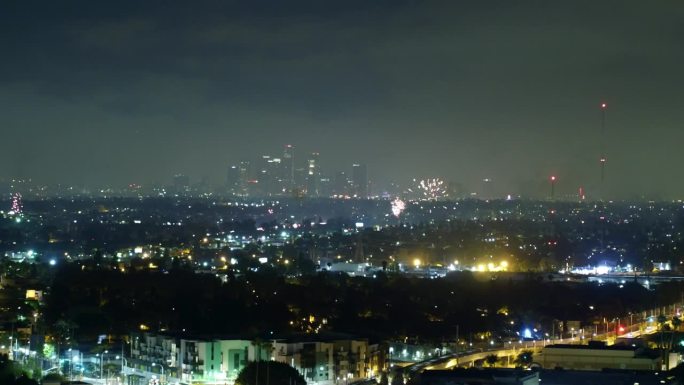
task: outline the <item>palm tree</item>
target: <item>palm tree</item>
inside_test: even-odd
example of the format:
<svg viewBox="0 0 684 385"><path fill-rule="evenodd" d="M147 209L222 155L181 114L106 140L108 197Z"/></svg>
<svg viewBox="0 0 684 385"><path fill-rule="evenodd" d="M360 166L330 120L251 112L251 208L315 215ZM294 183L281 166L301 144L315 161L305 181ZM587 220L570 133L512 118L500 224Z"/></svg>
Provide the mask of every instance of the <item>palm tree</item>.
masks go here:
<svg viewBox="0 0 684 385"><path fill-rule="evenodd" d="M255 376L255 384L258 385L259 383L259 362L261 359L261 348L262 340L258 338L257 338L250 343L254 346L255 356L256 365Z"/></svg>
<svg viewBox="0 0 684 385"><path fill-rule="evenodd" d="M533 359L533 352L528 350L524 350L526 351L523 351L517 355L514 361L517 367L527 367L532 363Z"/></svg>
<svg viewBox="0 0 684 385"><path fill-rule="evenodd" d="M404 377L402 372L401 371L397 371L395 372L394 372L391 383L393 385L403 385L404 383Z"/></svg>
<svg viewBox="0 0 684 385"><path fill-rule="evenodd" d="M306 385L306 382L304 378L296 369L285 363L281 363L276 361L265 361L261 363L261 370L264 370L263 366L266 366L266 370L272 374L271 383L275 385ZM256 362L250 362L239 374L235 383L245 385L256 385L255 378Z"/></svg>
<svg viewBox="0 0 684 385"><path fill-rule="evenodd" d="M262 351L267 350L269 358L267 359L267 363L270 362L270 358L273 348L270 342L264 340L257 338L250 343L254 346L256 366L255 375L255 384L258 385L259 383L259 362L262 361ZM269 376L269 367L267 364L266 371L267 369L266 377L267 385L270 379Z"/></svg>
<svg viewBox="0 0 684 385"><path fill-rule="evenodd" d="M660 349L664 349L664 327L667 320L665 316L662 314L657 317L657 321L660 334Z"/></svg>
<svg viewBox="0 0 684 385"><path fill-rule="evenodd" d="M670 340L669 344L668 349L671 350L673 349L674 341L674 336L675 334L679 329L682 324L682 320L678 317L674 316L671 321L672 327L670 331Z"/></svg>
<svg viewBox="0 0 684 385"><path fill-rule="evenodd" d="M490 354L485 357L485 360L489 367L494 367L499 360L499 357L495 354Z"/></svg>

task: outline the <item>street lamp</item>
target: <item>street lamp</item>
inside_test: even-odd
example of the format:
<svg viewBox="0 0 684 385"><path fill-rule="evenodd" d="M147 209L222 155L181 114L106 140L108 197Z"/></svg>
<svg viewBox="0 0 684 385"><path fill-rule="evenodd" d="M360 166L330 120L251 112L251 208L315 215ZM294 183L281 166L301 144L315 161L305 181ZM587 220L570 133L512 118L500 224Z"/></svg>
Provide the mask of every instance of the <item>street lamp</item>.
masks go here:
<svg viewBox="0 0 684 385"><path fill-rule="evenodd" d="M69 368L70 380L73 380L73 357L71 351L72 353L72 348L69 348L68 350L69 364Z"/></svg>
<svg viewBox="0 0 684 385"><path fill-rule="evenodd" d="M129 367L128 366L128 360L122 355L121 357L117 356L117 359L121 358L121 375L122 381L126 382L125 381L128 374L127 372ZM135 368L131 368L131 372L135 373Z"/></svg>
<svg viewBox="0 0 684 385"><path fill-rule="evenodd" d="M100 379L104 378L103 377L103 365L105 357L105 355L109 354L108 350L105 350L101 355L101 357L98 353L97 357L98 355L100 358ZM118 359L118 356L117 357Z"/></svg>
<svg viewBox="0 0 684 385"><path fill-rule="evenodd" d="M164 376L164 366L161 364L152 363L152 365L150 366L154 367L158 365L161 369L160 381L160 385L163 384Z"/></svg>

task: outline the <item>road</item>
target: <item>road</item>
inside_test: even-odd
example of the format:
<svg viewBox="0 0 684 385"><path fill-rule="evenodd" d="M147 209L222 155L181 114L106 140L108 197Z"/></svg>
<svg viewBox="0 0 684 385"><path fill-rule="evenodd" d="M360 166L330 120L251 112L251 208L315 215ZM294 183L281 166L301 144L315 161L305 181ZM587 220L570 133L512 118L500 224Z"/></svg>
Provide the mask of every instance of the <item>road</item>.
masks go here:
<svg viewBox="0 0 684 385"><path fill-rule="evenodd" d="M501 359L505 359L509 366L521 351L528 350L536 354L542 350L544 346L554 344L581 344L590 340L599 341L613 341L616 337L616 332L612 330L604 333L587 333L569 338L538 341L512 341L484 348L472 349L440 357L433 358L407 366L405 370L412 374L418 373L424 370L434 370L447 369L455 367L473 367L477 361L483 360L490 355L496 355ZM658 328L653 326L653 321L645 320L639 323L635 323L625 329L622 333L618 333L617 338L636 338L640 336L657 332ZM669 314L666 319L671 319L675 314Z"/></svg>

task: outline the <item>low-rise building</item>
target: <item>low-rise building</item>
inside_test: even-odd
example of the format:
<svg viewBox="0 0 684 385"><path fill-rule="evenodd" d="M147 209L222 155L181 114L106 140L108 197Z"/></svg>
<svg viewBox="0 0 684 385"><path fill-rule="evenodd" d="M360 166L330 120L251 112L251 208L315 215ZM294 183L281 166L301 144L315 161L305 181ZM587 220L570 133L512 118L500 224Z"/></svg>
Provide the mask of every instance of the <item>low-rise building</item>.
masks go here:
<svg viewBox="0 0 684 385"><path fill-rule="evenodd" d="M282 338L254 340L239 336L178 336L148 333L133 335L130 354L125 357L125 366L124 371L127 376L127 385L145 385L151 380L163 378L163 382L169 384L199 382L208 384L215 383L219 384L232 383L249 362L257 360L265 361L272 360L288 364L296 369L309 381L326 382L347 381L374 378L387 368L387 344L369 344L368 340L341 334L302 334L292 335Z"/></svg>
<svg viewBox="0 0 684 385"><path fill-rule="evenodd" d="M580 370L624 369L635 370L661 370L662 360L659 354L640 346L632 345L613 345L609 346L599 343L593 343L589 345L571 345L559 344L547 346L543 349L539 364L545 369L554 369L558 368Z"/></svg>
<svg viewBox="0 0 684 385"><path fill-rule="evenodd" d="M675 385L679 383L675 377L670 373L662 371L622 370L617 370L610 369L601 371L571 370L540 370L540 383L544 385L632 385L636 384L641 385Z"/></svg>
<svg viewBox="0 0 684 385"><path fill-rule="evenodd" d="M524 370L499 368L477 369L460 369L446 370L424 371L409 382L409 385L503 385L632 385L675 385L680 383L671 373L660 371L628 370L619 370L609 369L600 371L570 370L557 369L549 370L544 369L528 371Z"/></svg>
<svg viewBox="0 0 684 385"><path fill-rule="evenodd" d="M295 339L287 339L277 340L273 342L273 353L272 357L276 361L285 363L297 369L304 377L308 381L330 381L335 379L335 367L333 359L334 346L333 342L317 340L313 338L306 339L299 338Z"/></svg>
<svg viewBox="0 0 684 385"><path fill-rule="evenodd" d="M126 354L124 358L124 374L127 379L127 384L132 385L137 385L148 384L151 379L159 379L164 375L166 382L174 383L167 379L178 379L180 375L179 359L180 345L179 339L172 336L149 333L138 334L132 335L131 340L130 354Z"/></svg>
<svg viewBox="0 0 684 385"><path fill-rule="evenodd" d="M260 343L237 336L232 337L206 338L180 339L180 345L181 381L234 381L240 372L250 361L261 360L268 360L270 343Z"/></svg>
<svg viewBox="0 0 684 385"><path fill-rule="evenodd" d="M125 358L126 365L124 371L128 379L127 383L131 385L146 384L152 379L160 379L164 376L164 382L172 384L179 383L201 382L208 383L221 383L232 382L244 367L259 356L261 360L267 360L269 351L265 347L261 347L248 339L237 336L209 337L160 335L151 333L144 333L132 337L130 356Z"/></svg>

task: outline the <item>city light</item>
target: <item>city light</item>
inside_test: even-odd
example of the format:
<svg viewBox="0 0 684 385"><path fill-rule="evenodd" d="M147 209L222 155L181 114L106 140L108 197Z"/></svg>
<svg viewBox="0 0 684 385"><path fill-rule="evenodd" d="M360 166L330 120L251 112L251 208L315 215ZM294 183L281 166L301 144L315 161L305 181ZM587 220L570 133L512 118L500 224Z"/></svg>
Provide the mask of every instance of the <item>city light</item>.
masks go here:
<svg viewBox="0 0 684 385"><path fill-rule="evenodd" d="M111 385L377 385L494 383L557 384L684 384L684 185L675 175L681 162L682 69L683 8L678 2L519 2L499 6L448 1L372 2L248 2L163 2L163 9L84 0L67 6L15 1L0 13L3 40L2 125L5 140L0 177L0 385L55 383Z"/></svg>

